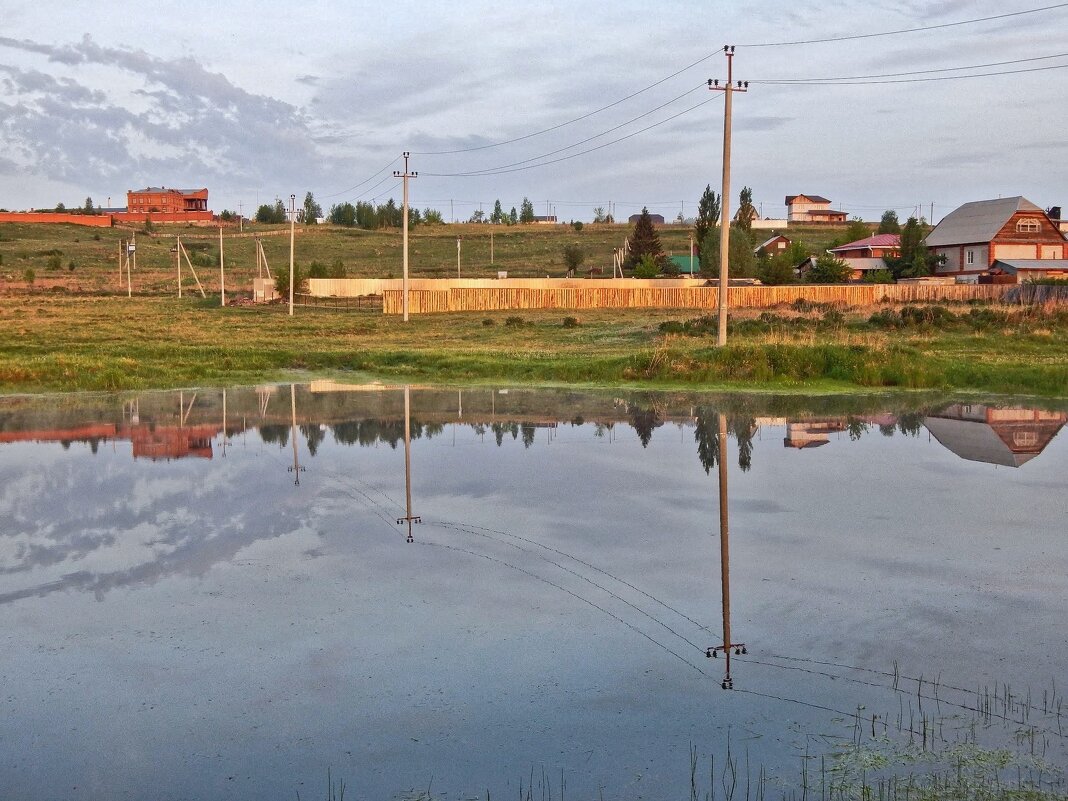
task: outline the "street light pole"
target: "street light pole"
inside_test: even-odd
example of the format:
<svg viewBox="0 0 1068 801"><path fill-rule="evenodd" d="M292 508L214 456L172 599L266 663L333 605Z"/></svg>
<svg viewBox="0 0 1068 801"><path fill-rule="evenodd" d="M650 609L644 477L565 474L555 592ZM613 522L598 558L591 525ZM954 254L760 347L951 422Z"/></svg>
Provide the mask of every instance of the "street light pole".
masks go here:
<svg viewBox="0 0 1068 801"><path fill-rule="evenodd" d="M295 267L294 263L295 241L295 194L291 194L290 215L291 226L289 276L289 315L294 316L294 279Z"/></svg>

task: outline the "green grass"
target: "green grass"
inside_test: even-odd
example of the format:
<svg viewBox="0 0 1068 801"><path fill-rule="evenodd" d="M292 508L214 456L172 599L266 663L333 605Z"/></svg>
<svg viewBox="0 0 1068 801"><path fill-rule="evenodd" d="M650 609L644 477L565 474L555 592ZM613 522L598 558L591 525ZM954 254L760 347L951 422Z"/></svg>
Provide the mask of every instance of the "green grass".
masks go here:
<svg viewBox="0 0 1068 801"><path fill-rule="evenodd" d="M996 330L976 330L956 316L942 324L890 330L868 322L870 314L781 311L782 322L757 326L767 315L739 314L727 348L715 348L706 321L683 312L648 310L510 312L414 316L410 322L368 310L338 311L299 309L292 319L281 306L219 308L217 299L31 295L0 297L0 391L101 390L237 384L275 379L293 372L358 375L441 383L482 383L505 380L517 383L703 389L762 389L811 392L883 389L945 389L1068 397L1068 314L1017 311L998 320Z"/></svg>

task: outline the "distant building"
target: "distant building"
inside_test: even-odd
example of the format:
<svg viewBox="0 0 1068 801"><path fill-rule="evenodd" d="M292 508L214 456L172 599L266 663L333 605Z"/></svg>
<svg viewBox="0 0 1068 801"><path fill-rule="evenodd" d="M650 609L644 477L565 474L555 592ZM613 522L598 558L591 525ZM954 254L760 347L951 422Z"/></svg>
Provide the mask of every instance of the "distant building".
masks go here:
<svg viewBox="0 0 1068 801"><path fill-rule="evenodd" d="M788 211L787 218L789 222L845 222L847 217L846 212L831 209L831 200L818 195L800 195L786 196L785 201Z"/></svg>
<svg viewBox="0 0 1068 801"><path fill-rule="evenodd" d="M792 245L792 240L784 235L778 234L768 239L753 249L754 254L758 256L762 255L773 256L778 253L785 252Z"/></svg>
<svg viewBox="0 0 1068 801"><path fill-rule="evenodd" d="M872 271L886 269L885 257L896 257L900 255L900 236L896 234L874 234L868 237L828 250L829 253L847 263L853 270L853 280L863 279L864 274Z"/></svg>
<svg viewBox="0 0 1068 801"><path fill-rule="evenodd" d="M1068 259L1068 240L1044 210L1022 196L966 203L946 216L926 237L926 246L944 259L935 269L935 275L964 275L986 273L998 262L1009 263Z"/></svg>
<svg viewBox="0 0 1068 801"><path fill-rule="evenodd" d="M141 190L129 190L127 194L127 212L134 213L157 212L167 214L194 212L208 212L208 192L206 188L193 190L169 189L162 187L151 187Z"/></svg>
<svg viewBox="0 0 1068 801"><path fill-rule="evenodd" d="M665 224L665 219L663 215L650 213L649 216L654 225L661 225ZM628 217L628 222L632 225L636 223L641 216L641 214L635 214Z"/></svg>
<svg viewBox="0 0 1068 801"><path fill-rule="evenodd" d="M556 224L558 220L556 215L535 215L533 218L533 223L538 224Z"/></svg>

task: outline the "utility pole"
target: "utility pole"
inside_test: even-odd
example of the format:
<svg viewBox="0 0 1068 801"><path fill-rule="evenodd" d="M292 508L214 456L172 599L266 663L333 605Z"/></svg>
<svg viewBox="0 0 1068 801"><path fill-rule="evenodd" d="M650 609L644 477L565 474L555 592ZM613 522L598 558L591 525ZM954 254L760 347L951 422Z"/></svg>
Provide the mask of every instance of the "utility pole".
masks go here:
<svg viewBox="0 0 1068 801"><path fill-rule="evenodd" d="M747 91L748 82L738 81L736 86L733 80L732 65L735 46L731 45L724 45L724 53L727 59L727 77L725 85L721 87L718 79L709 79L708 84L710 90L725 91L721 206L720 267L718 306L718 327L717 346L726 345L727 329L727 316L726 311L728 290L730 217L729 212L732 93Z"/></svg>
<svg viewBox="0 0 1068 801"><path fill-rule="evenodd" d="M461 259L461 247L462 237L458 236L456 241L457 249L457 278L460 279Z"/></svg>
<svg viewBox="0 0 1068 801"><path fill-rule="evenodd" d="M294 261L295 247L295 194L291 194L290 215L291 226L290 249L289 293L289 316L294 316L294 281L295 265Z"/></svg>
<svg viewBox="0 0 1068 801"><path fill-rule="evenodd" d="M181 299L182 295L181 259L181 251L180 234L176 234L176 244L175 249L177 264L177 280L178 298Z"/></svg>
<svg viewBox="0 0 1068 801"><path fill-rule="evenodd" d="M408 245L409 195L408 183L410 178L418 177L418 172L409 172L408 164L410 152L404 150L403 155L405 164L403 173L397 171L393 172L394 177L403 178L403 215L402 226L403 248L403 322L409 322L409 281L408 266L409 260ZM450 208L453 201L450 200Z"/></svg>
<svg viewBox="0 0 1068 801"><path fill-rule="evenodd" d="M239 203L239 232L243 232L243 203Z"/></svg>
<svg viewBox="0 0 1068 801"><path fill-rule="evenodd" d="M491 237L490 246L490 254L491 258L490 261L491 265L494 264L494 232L492 226L490 232Z"/></svg>
<svg viewBox="0 0 1068 801"><path fill-rule="evenodd" d="M220 225L219 232L220 266L221 306L225 307L226 305L224 266L224 255L223 230Z"/></svg>

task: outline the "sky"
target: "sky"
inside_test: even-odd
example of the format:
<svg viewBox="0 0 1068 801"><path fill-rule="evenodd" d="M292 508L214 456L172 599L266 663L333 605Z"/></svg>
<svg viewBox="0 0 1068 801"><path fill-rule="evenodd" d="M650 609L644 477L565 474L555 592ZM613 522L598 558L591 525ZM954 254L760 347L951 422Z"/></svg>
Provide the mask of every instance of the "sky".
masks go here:
<svg viewBox="0 0 1068 801"><path fill-rule="evenodd" d="M816 4L678 0L513 4L475 0L447 3L398 0L387 5L362 2L138 4L0 0L0 207L11 209L81 205L88 195L99 205L124 206L126 191L151 186L209 189L209 207L253 213L259 204L312 192L325 211L338 202L401 200L402 151L411 151L411 203L460 221L500 200L506 211L529 197L537 213L588 221L599 206L623 218L645 207L670 219L692 215L707 183L720 192L723 138L724 93L707 90L706 80L727 76L723 45L735 44L734 78L753 82L733 99L731 204L746 184L763 217L783 217L786 194L819 194L850 215L876 221L885 209L939 219L963 202L1020 194L1044 207L1067 204L1064 133L1068 125L1068 4L1042 0L829 0ZM874 76L897 83L783 85L759 81ZM916 28L927 30L862 38L842 38Z"/></svg>

